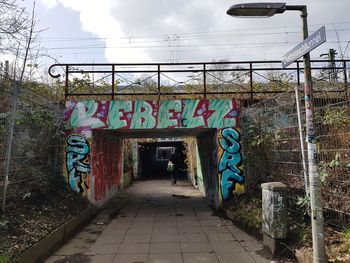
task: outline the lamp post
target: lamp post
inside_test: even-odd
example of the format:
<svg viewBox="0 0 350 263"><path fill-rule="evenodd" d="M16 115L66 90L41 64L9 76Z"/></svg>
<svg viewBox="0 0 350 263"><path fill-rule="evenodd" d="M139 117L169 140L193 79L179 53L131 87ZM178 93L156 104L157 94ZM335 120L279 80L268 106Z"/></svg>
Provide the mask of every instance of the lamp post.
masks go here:
<svg viewBox="0 0 350 263"><path fill-rule="evenodd" d="M310 53L306 53L303 57L304 63L304 87L306 116L306 132L308 155L308 167L310 186L310 197L311 215L312 227L313 249L313 263L323 263L327 262L324 240L323 219L323 212L321 200L320 181L317 169L317 163L316 156L317 152L314 129L314 111L313 94L310 57ZM227 12L228 15L242 17L268 17L288 11L300 11L301 13L303 33L303 39L307 39L308 35L307 14L307 9L306 5L288 5L285 3L247 3L245 4L238 4L231 6Z"/></svg>

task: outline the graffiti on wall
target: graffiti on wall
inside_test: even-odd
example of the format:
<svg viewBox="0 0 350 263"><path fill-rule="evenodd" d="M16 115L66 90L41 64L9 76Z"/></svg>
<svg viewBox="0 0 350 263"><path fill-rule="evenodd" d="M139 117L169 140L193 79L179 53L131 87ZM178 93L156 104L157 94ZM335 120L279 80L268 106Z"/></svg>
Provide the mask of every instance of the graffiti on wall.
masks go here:
<svg viewBox="0 0 350 263"><path fill-rule="evenodd" d="M119 186L120 181L122 173L122 151L123 149L121 140L102 135L103 134L96 134L94 137L94 141L92 155L92 174L94 182L94 193L93 195L96 202L106 198L108 194Z"/></svg>
<svg viewBox="0 0 350 263"><path fill-rule="evenodd" d="M217 99L209 100L197 100L184 99L180 100L158 101L85 101L79 102L69 101L66 103L65 120L67 129L77 129L85 127L92 129L151 129L174 128L218 128L233 127L237 126L239 112L236 100L221 100Z"/></svg>
<svg viewBox="0 0 350 263"><path fill-rule="evenodd" d="M89 144L83 136L79 134L72 134L67 137L66 142L65 153L66 161L66 167L68 182L71 188L75 191L79 193L84 193L89 187L89 179L88 174L90 171L90 151Z"/></svg>
<svg viewBox="0 0 350 263"><path fill-rule="evenodd" d="M181 99L179 100L157 101L82 101L78 102L72 101L67 101L64 116L66 129L69 134L75 133L67 137L66 158L67 175L71 188L78 192L89 192L89 198L96 203L100 203L117 190L119 186L122 174L122 141L95 130L140 129L214 128L220 130L218 141L219 147L218 166L220 182L220 192L223 199L227 199L236 193L244 192L244 179L241 167L241 157L238 131L231 127L239 127L239 109L236 100L232 99L222 100L218 99L202 100ZM92 142L91 153L91 166L90 163L90 150L89 145L85 138L91 138Z"/></svg>
<svg viewBox="0 0 350 263"><path fill-rule="evenodd" d="M219 157L218 170L220 181L220 185L221 193L223 200L228 199L235 194L241 194L244 190L244 177L241 168L240 169L242 159L241 152L241 146L239 142L240 136L237 130L233 128L225 128L220 131L221 132L218 139L219 147Z"/></svg>

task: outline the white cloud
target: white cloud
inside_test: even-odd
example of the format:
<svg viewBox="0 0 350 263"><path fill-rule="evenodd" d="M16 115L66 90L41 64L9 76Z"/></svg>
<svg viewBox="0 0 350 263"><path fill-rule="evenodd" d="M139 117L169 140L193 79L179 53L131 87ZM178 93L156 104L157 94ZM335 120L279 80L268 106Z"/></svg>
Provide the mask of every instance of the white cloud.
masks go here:
<svg viewBox="0 0 350 263"><path fill-rule="evenodd" d="M54 8L57 4L57 0L39 0L48 8Z"/></svg>
<svg viewBox="0 0 350 263"><path fill-rule="evenodd" d="M92 33L103 39L106 47L104 53L107 61L116 63L123 62L159 62L170 61L174 62L189 61L204 61L227 58L233 60L267 60L278 59L287 51L300 41L301 21L297 12L290 12L267 19L245 19L233 18L226 15L227 8L234 4L241 2L237 0L205 0L102 0L41 0L48 7L52 7L59 2L65 7L78 12L80 17L81 27L84 31ZM336 6L327 0L310 1L300 0L290 0L288 4L308 4L310 31L317 29L321 24L347 20L346 10L347 0L338 0ZM336 47L336 42L328 45L323 45L321 49L327 50L332 45ZM334 33L330 32L328 39L334 39ZM349 35L348 31L340 31L339 33ZM90 50L98 50L93 44ZM347 37L341 35L342 39ZM280 32L279 36L276 32Z"/></svg>
<svg viewBox="0 0 350 263"><path fill-rule="evenodd" d="M114 5L112 0L107 0L103 1L97 0L58 0L66 7L78 12L80 15L81 26L84 31L92 33L98 37L104 39L106 48L105 51L105 57L110 62L140 61L139 60L145 61L149 59L146 53L141 50L138 52L131 52L127 49L123 48L113 48L121 45L121 38L127 39L127 35L121 30L121 26L118 20L113 17L111 10Z"/></svg>

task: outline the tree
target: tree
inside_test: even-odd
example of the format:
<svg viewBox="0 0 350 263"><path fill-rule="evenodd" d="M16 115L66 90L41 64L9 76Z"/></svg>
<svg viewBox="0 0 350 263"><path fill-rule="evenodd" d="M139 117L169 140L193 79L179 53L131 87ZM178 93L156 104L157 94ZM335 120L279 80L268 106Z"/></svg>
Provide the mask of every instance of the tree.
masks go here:
<svg viewBox="0 0 350 263"><path fill-rule="evenodd" d="M35 45L38 39L40 31L35 30L36 23L35 12L35 1L33 1L33 9L30 15L25 9L26 8L20 6L17 0L0 0L0 55L9 55L12 62L8 73L10 78L21 82L26 79L25 75L33 77L33 71L37 62L39 46ZM28 63L32 67L27 67Z"/></svg>
<svg viewBox="0 0 350 263"><path fill-rule="evenodd" d="M0 0L0 40L1 38L0 47L0 54L8 53L10 51L15 51L13 47L17 47L18 43L23 42L23 37L27 37L27 33L31 26L31 20L27 12L23 8L19 7L15 0Z"/></svg>

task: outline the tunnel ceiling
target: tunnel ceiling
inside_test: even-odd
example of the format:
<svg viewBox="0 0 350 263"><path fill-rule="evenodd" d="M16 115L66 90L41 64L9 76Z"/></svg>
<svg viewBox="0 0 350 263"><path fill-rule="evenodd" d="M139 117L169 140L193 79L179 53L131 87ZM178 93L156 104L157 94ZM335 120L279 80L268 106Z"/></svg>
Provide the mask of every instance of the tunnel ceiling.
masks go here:
<svg viewBox="0 0 350 263"><path fill-rule="evenodd" d="M124 138L155 138L176 137L199 137L204 134L215 131L217 129L211 129L207 128L202 129L198 128L194 129L185 129L178 128L174 129L151 129L145 130L147 129L129 130L97 130L93 131L95 132L113 135Z"/></svg>

